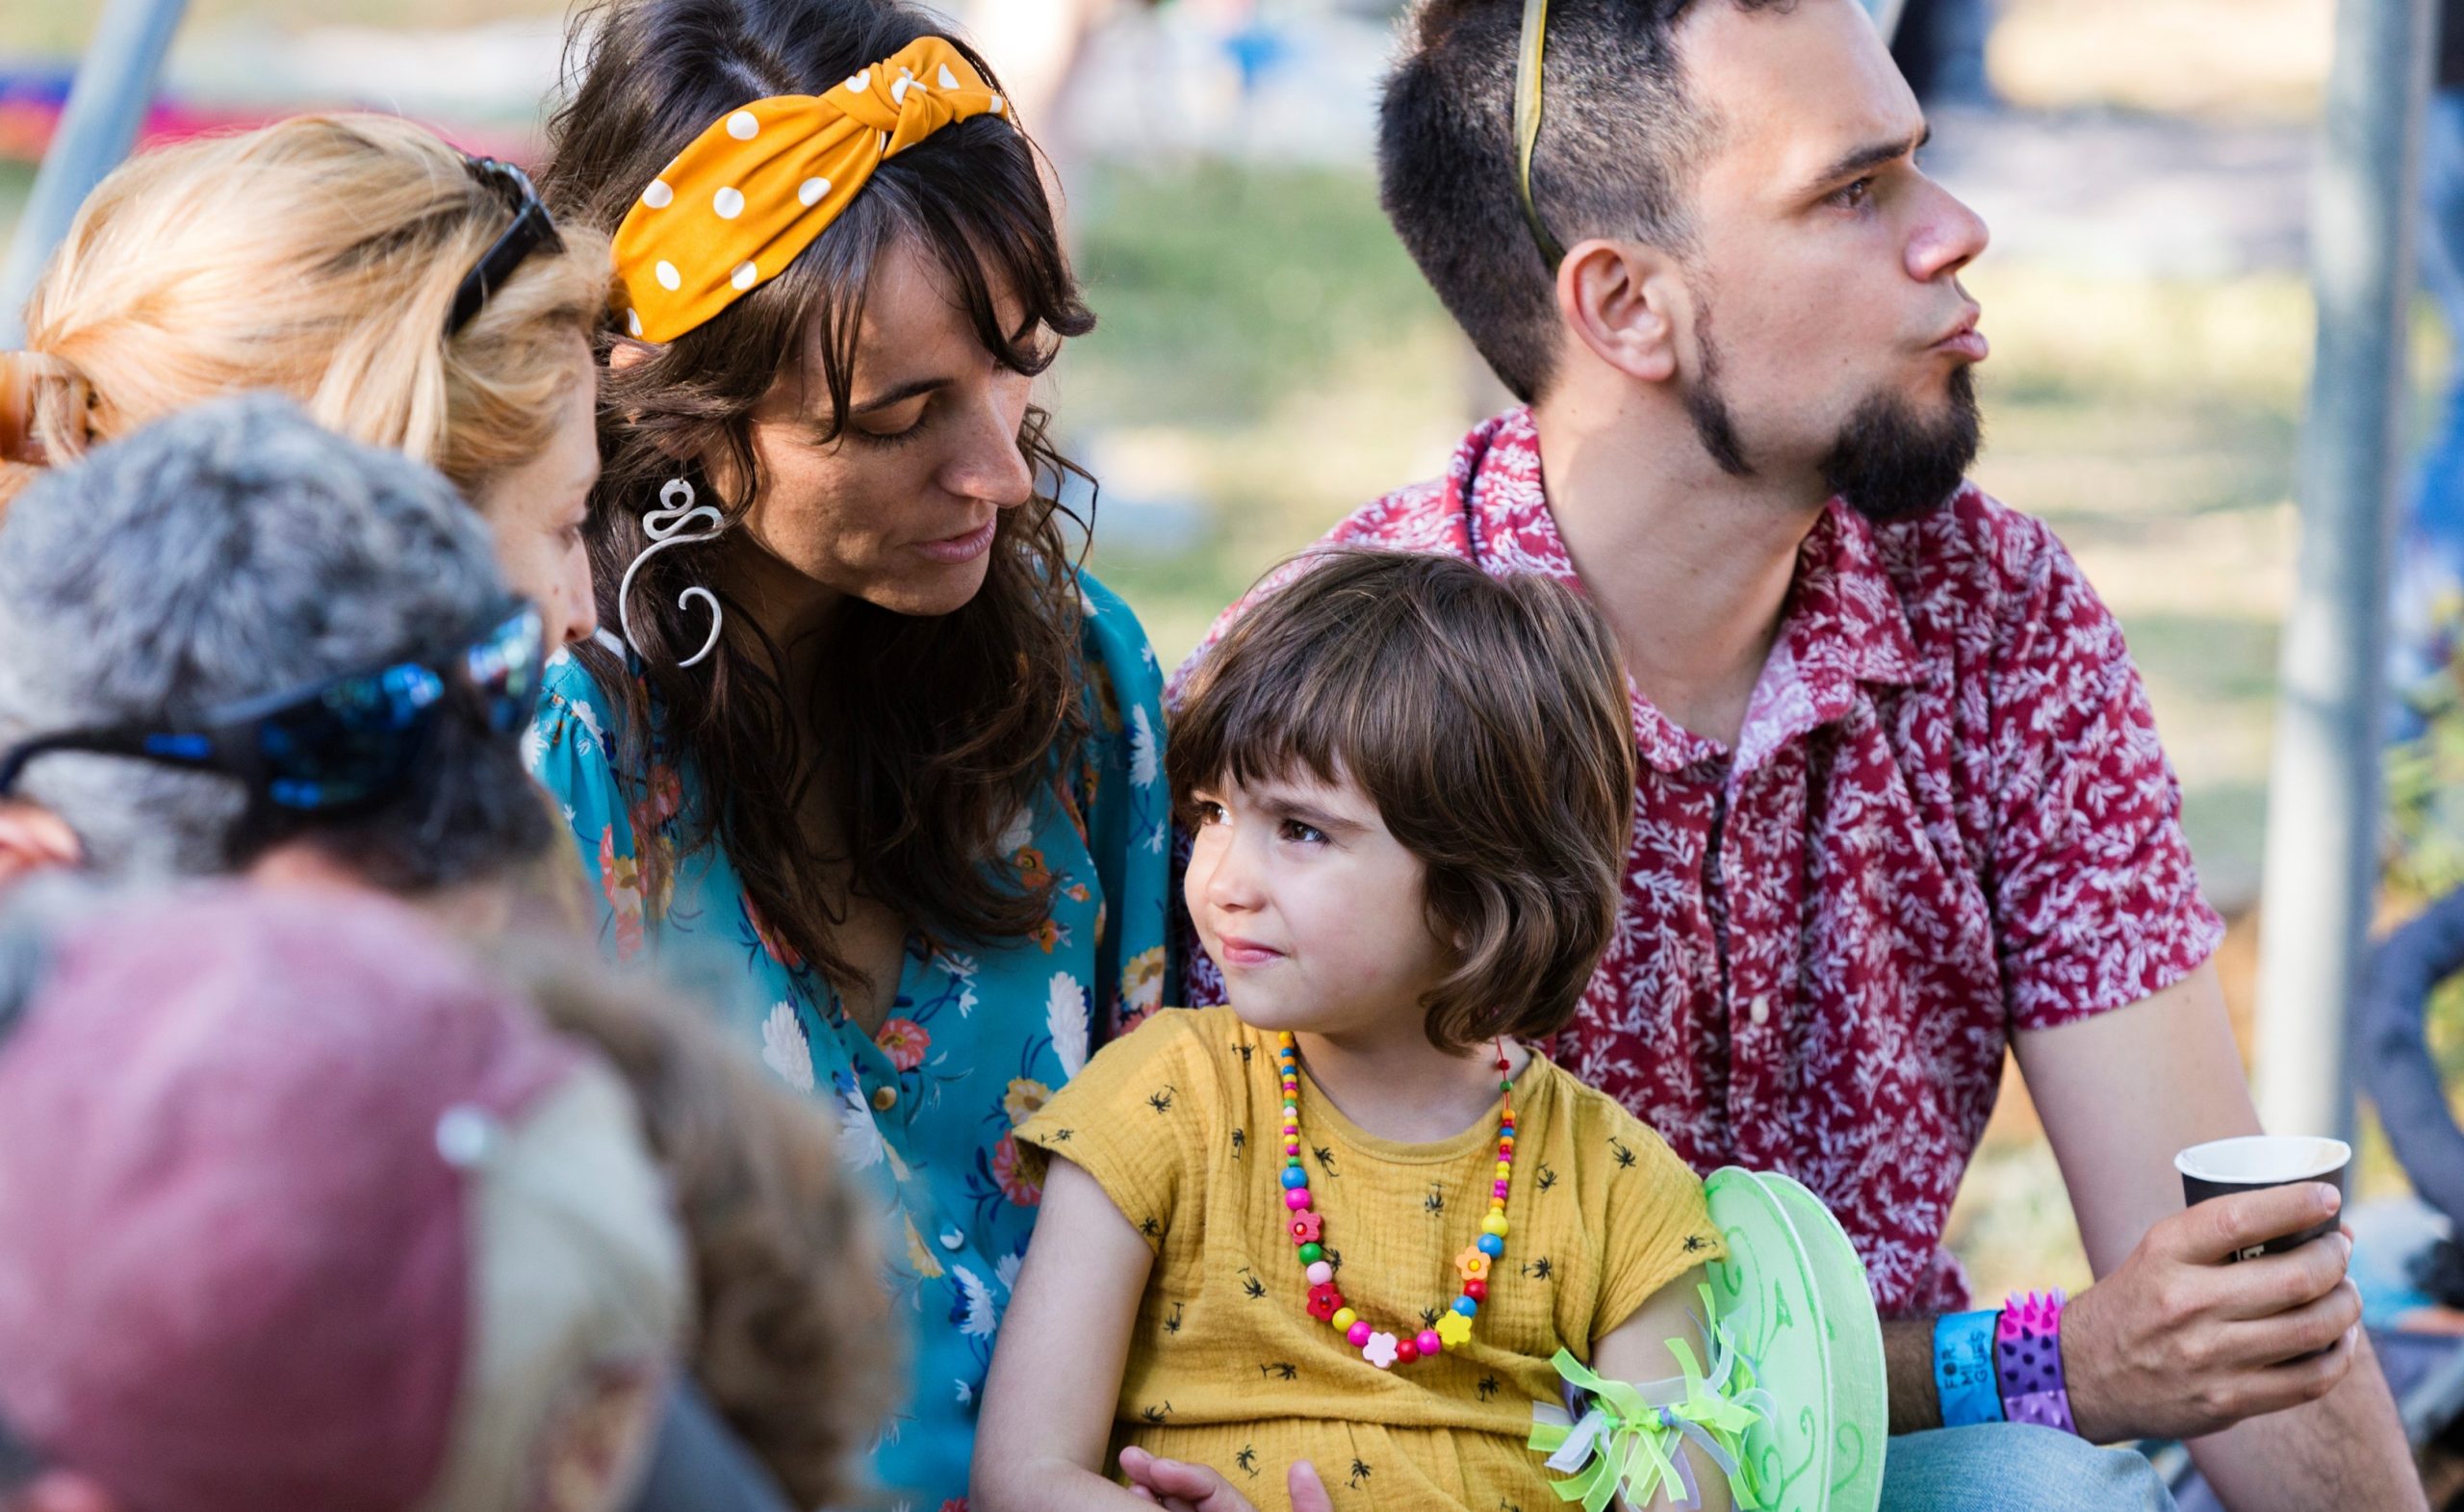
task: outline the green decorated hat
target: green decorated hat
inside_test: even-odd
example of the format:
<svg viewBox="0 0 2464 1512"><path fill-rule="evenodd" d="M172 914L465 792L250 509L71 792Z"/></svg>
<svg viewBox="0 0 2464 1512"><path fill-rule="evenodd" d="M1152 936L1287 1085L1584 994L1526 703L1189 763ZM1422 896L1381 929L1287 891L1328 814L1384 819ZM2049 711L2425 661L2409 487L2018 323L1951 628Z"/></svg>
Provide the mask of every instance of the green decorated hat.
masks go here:
<svg viewBox="0 0 2464 1512"><path fill-rule="evenodd" d="M1737 1508L1778 1512L1877 1512L1888 1420L1881 1333L1864 1268L1843 1229L1810 1192L1787 1176L1726 1166L1704 1183L1710 1217L1724 1238L1729 1257L1712 1265L1704 1294L1704 1360L1698 1364L1687 1340L1670 1341L1683 1373L1673 1380L1641 1384L1605 1381L1562 1350L1555 1362L1578 1393L1567 1411L1537 1405L1531 1443L1564 1477L1553 1484L1559 1498L1598 1512L1622 1492L1630 1505L1643 1505L1663 1489L1676 1506L1698 1505L1701 1477L1723 1475Z"/></svg>

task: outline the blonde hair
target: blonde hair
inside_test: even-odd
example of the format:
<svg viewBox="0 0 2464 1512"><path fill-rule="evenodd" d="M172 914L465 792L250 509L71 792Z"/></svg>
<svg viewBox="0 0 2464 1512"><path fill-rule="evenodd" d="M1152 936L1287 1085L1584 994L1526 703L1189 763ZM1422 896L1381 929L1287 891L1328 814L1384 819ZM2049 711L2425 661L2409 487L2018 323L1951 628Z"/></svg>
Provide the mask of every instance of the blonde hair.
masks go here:
<svg viewBox="0 0 2464 1512"><path fill-rule="evenodd" d="M566 248L534 250L457 334L444 335L456 286L511 220L507 200L470 172L462 154L421 126L380 115L299 116L241 135L194 141L142 155L116 169L88 198L25 310L29 349L70 364L87 388L81 416L77 385L50 382L35 389L33 427L53 464L209 397L234 390L271 389L295 397L329 430L435 465L468 497L545 448L575 368L573 335L588 335L603 319L611 277L606 239L584 225L559 225ZM0 508L31 476L30 468L0 470Z"/></svg>

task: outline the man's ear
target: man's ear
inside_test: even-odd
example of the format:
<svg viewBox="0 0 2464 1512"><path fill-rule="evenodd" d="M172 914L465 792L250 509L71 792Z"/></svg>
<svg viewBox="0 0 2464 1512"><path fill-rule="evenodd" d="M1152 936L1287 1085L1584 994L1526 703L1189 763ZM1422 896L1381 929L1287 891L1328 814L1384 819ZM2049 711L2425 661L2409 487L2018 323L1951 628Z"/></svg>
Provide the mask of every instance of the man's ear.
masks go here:
<svg viewBox="0 0 2464 1512"><path fill-rule="evenodd" d="M1603 363L1639 381L1654 383L1667 382L1678 374L1678 328L1691 302L1681 264L1662 249L1636 243L1594 238L1569 248L1556 273L1555 295L1560 316L1581 346Z"/></svg>
<svg viewBox="0 0 2464 1512"><path fill-rule="evenodd" d="M605 1512L627 1505L651 1458L666 1389L665 1371L652 1365L595 1366L550 1423L539 1448L538 1504L552 1512Z"/></svg>

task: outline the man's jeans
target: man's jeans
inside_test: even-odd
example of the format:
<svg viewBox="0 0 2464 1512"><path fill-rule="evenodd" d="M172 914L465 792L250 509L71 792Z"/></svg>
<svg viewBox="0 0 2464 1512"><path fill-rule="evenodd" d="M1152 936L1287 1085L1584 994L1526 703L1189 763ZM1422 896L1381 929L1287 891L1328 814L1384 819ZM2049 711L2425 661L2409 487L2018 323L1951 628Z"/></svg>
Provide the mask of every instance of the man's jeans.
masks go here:
<svg viewBox="0 0 2464 1512"><path fill-rule="evenodd" d="M2028 1424L1998 1423L1895 1436L1887 1444L1882 1512L2174 1512L2175 1501L2147 1459L2134 1450L2099 1448L2073 1436Z"/></svg>

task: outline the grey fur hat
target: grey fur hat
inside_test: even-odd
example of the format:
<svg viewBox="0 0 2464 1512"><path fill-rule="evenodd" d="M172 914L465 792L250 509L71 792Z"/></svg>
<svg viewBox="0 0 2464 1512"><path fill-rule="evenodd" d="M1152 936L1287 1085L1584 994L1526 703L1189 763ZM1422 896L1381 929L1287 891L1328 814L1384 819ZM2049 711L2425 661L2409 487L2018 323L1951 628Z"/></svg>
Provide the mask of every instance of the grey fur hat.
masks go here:
<svg viewBox="0 0 2464 1512"><path fill-rule="evenodd" d="M408 656L439 653L507 598L484 524L439 474L405 457L331 435L285 398L258 394L218 400L167 418L30 485L0 521L0 744L47 730L128 721L170 721ZM236 782L127 759L74 754L46 755L28 767L21 788L77 831L90 865L109 876L208 875L243 866L269 844L302 836L321 841L377 884L412 891L469 879L539 851L549 838L546 809L520 766L516 741L447 717L404 792L343 819L286 818L283 833L241 834L246 800Z"/></svg>

